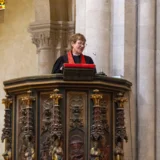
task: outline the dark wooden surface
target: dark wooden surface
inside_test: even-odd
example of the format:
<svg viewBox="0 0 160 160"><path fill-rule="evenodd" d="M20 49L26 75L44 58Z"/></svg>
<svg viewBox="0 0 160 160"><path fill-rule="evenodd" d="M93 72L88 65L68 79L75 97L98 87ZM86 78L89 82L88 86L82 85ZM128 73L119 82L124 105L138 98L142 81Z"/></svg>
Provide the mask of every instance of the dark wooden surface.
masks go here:
<svg viewBox="0 0 160 160"><path fill-rule="evenodd" d="M5 101L12 100L12 103L6 104L4 105L10 109L5 111L5 125L3 135L2 133L3 140L5 139L9 141L9 147L5 149L4 157L11 152L12 160L23 160L31 159L38 160L42 159L45 160L54 159L54 156L63 157L63 160L86 160L98 158L102 160L109 160L116 159L117 155L123 157L123 153L118 151L123 148L123 139L127 139L127 137L124 120L124 106L125 100L124 93L131 91L131 83L124 79L109 77L102 75L96 75L93 80L87 81L63 81L63 74L57 74L55 75L49 75L26 77L9 80L4 82L4 89L8 96ZM95 99L90 98L94 95L95 88L100 91L96 93L103 96L99 100L98 104L95 104ZM11 126L11 134L6 133L7 126ZM55 98L56 95L60 96L57 105ZM53 92L54 89L59 89L59 92ZM8 122L6 117L8 117L12 120ZM99 125L101 128L96 129ZM123 108L121 105L123 102ZM119 147L119 150L115 149Z"/></svg>

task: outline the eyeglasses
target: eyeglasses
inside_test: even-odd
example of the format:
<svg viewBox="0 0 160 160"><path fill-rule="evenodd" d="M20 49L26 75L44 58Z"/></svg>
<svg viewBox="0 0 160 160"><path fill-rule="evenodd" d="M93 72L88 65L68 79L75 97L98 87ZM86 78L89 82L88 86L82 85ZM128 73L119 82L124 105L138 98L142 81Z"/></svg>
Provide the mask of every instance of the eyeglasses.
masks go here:
<svg viewBox="0 0 160 160"><path fill-rule="evenodd" d="M85 46L88 45L83 42L78 42L76 43L80 46L82 46L87 47Z"/></svg>

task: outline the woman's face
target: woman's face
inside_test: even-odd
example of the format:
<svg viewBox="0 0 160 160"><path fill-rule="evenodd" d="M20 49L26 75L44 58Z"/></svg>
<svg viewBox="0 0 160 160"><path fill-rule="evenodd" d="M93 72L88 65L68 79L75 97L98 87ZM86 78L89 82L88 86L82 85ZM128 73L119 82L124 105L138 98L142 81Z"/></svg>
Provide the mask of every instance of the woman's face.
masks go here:
<svg viewBox="0 0 160 160"><path fill-rule="evenodd" d="M81 40L77 40L75 43L71 43L72 47L72 52L76 54L82 54L83 51L85 47L85 42Z"/></svg>

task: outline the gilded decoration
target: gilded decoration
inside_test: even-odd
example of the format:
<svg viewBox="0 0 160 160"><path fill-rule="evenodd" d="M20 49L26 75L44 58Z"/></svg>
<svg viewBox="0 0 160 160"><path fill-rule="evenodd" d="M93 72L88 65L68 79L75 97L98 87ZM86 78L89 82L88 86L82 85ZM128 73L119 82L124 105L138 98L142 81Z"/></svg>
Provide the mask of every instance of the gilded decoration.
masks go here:
<svg viewBox="0 0 160 160"><path fill-rule="evenodd" d="M4 10L5 8L5 0L0 0L0 10Z"/></svg>
<svg viewBox="0 0 160 160"><path fill-rule="evenodd" d="M102 94L99 94L99 90L97 89L93 90L94 94L91 95L91 99L93 99L94 105L95 107L96 105L99 106L101 105L99 104L101 99L103 98Z"/></svg>
<svg viewBox="0 0 160 160"><path fill-rule="evenodd" d="M5 140L5 151L2 155L4 158L4 160L11 160L12 158L12 144L11 146L12 142L12 121L11 123L12 115L12 105L13 101L12 98L11 98L7 95L6 94L6 98L2 99L2 104L6 105L5 106L4 124L4 127L2 131L2 134L1 139L3 143Z"/></svg>
<svg viewBox="0 0 160 160"><path fill-rule="evenodd" d="M110 148L110 147L107 143L107 136L109 136L109 127L108 122L106 117L107 111L107 102L103 99L104 95L99 93L99 90L94 90L92 96L91 94L91 99L92 99L94 104L93 107L93 115L92 113L93 121L91 127L91 141L90 158L92 160L109 160Z"/></svg>
<svg viewBox="0 0 160 160"><path fill-rule="evenodd" d="M41 144L42 142L41 149L41 159L44 160L52 159L53 160L61 160L64 158L63 147L63 132L61 118L60 106L59 103L60 99L62 99L62 94L57 93L60 91L58 89L54 89L53 93L51 95L50 93L49 99L45 100L43 104L43 123L41 137Z"/></svg>
<svg viewBox="0 0 160 160"><path fill-rule="evenodd" d="M33 102L35 101L35 97L33 95L32 97L32 92L33 91L29 90L26 95L21 97L19 101L20 106L19 115L19 143L19 159L22 160L34 160L35 158L35 128L34 119Z"/></svg>
<svg viewBox="0 0 160 160"><path fill-rule="evenodd" d="M126 140L126 142L128 141L128 137L126 131L125 123L124 110L124 105L126 101L127 103L127 98L124 97L124 93L120 92L118 94L117 92L116 98L114 100L116 109L116 113L114 114L116 114L115 127L115 146L114 153L116 160L123 160L124 153L123 148L123 140Z"/></svg>
<svg viewBox="0 0 160 160"><path fill-rule="evenodd" d="M59 105L59 101L62 97L62 94L58 94L59 90L57 89L56 89L52 92L54 93L50 95L50 98L54 99L53 100L54 105Z"/></svg>

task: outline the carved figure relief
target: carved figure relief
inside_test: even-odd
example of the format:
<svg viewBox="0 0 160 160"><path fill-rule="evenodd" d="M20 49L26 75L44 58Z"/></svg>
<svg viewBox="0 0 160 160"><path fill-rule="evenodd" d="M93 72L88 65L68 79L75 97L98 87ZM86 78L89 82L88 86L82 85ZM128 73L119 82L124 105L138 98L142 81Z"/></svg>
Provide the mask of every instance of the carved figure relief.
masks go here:
<svg viewBox="0 0 160 160"><path fill-rule="evenodd" d="M72 92L70 93L69 94L69 104L68 102L69 108L69 125L70 123L69 130L69 144L70 148L69 153L69 159L74 160L84 160L85 158L84 153L85 155L84 144L85 134L84 125L85 115L84 111L86 106L85 105L85 95L84 93Z"/></svg>
<svg viewBox="0 0 160 160"><path fill-rule="evenodd" d="M122 160L122 158L124 154L124 152L122 148L122 143L121 142L117 142L117 144L115 148L114 155L115 153L116 160Z"/></svg>
<svg viewBox="0 0 160 160"><path fill-rule="evenodd" d="M2 134L1 139L3 143L5 140L5 152L1 155L3 156L5 160L11 160L12 158L12 144L11 146L12 142L12 126L11 122L12 116L11 117L12 113L12 99L7 95L6 94L6 98L2 99L2 102L5 106L4 124L4 127L2 131Z"/></svg>
<svg viewBox="0 0 160 160"><path fill-rule="evenodd" d="M34 115L32 105L33 101L35 101L35 97L31 96L32 91L27 91L27 95L20 98L19 103L20 103L19 124L19 159L24 160L34 160L35 151L34 150Z"/></svg>
<svg viewBox="0 0 160 160"><path fill-rule="evenodd" d="M63 138L62 134L63 134L62 128L61 115L59 103L59 101L62 97L62 95L58 93L59 91L60 90L56 89L52 92L54 93L50 95L50 99L45 100L43 104L43 118L42 122L43 122L42 128L41 139L41 160L49 159L56 160L61 160L64 158L63 155Z"/></svg>
<svg viewBox="0 0 160 160"><path fill-rule="evenodd" d="M77 97L79 96L75 97L72 99L71 98L70 107L70 114L71 112L70 125L71 129L73 129L77 128L82 129L83 127L83 123L82 119L83 120L82 116L83 106L83 101L82 97Z"/></svg>
<svg viewBox="0 0 160 160"><path fill-rule="evenodd" d="M84 160L84 151L83 147L84 143L83 142L80 138L81 137L76 136L78 137L74 140L72 140L70 144L71 148L70 159L73 160Z"/></svg>
<svg viewBox="0 0 160 160"><path fill-rule="evenodd" d="M91 160L101 160L101 151L99 147L98 148L98 143L100 143L96 140L91 143L93 143L93 147L92 145L90 153L91 157Z"/></svg>
<svg viewBox="0 0 160 160"><path fill-rule="evenodd" d="M26 150L25 151L24 155L26 160L34 160L35 156L35 153L33 145L29 142Z"/></svg>
<svg viewBox="0 0 160 160"><path fill-rule="evenodd" d="M53 101L50 99L46 99L48 100L44 100L43 104L42 107L43 105L43 110L42 117L43 117L42 121L41 136L41 159L43 160L47 159L48 160L49 152L50 140L51 142L49 135L49 129L51 124L51 120L52 112L51 110L53 105Z"/></svg>
<svg viewBox="0 0 160 160"><path fill-rule="evenodd" d="M105 99L103 97L105 96L101 94L100 95L99 90L95 90L92 92L95 92L91 95L91 99L92 97L94 103L93 110L93 115L92 113L93 121L91 127L91 141L92 143L90 152L90 156L92 160L109 160L110 156L110 147L107 142L107 141L109 134L109 127L107 117L107 103Z"/></svg>
<svg viewBox="0 0 160 160"><path fill-rule="evenodd" d="M56 139L54 145L50 147L52 148L49 150L51 150L50 153L52 157L52 160L63 160L63 152L62 145L62 141L61 141L58 139Z"/></svg>

